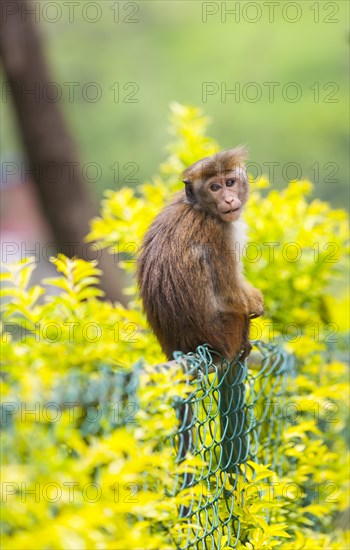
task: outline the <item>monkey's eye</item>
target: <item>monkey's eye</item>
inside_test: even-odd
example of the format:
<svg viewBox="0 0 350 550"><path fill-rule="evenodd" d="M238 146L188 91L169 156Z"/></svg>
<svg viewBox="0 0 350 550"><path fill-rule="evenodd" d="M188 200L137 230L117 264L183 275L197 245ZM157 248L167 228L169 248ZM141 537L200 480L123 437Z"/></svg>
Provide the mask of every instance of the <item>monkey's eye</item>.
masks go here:
<svg viewBox="0 0 350 550"><path fill-rule="evenodd" d="M234 185L235 184L235 180L233 179L230 179L226 180L226 186L230 187Z"/></svg>
<svg viewBox="0 0 350 550"><path fill-rule="evenodd" d="M214 191L214 192L219 190L220 189L220 185L215 183L214 183L210 185L210 190Z"/></svg>

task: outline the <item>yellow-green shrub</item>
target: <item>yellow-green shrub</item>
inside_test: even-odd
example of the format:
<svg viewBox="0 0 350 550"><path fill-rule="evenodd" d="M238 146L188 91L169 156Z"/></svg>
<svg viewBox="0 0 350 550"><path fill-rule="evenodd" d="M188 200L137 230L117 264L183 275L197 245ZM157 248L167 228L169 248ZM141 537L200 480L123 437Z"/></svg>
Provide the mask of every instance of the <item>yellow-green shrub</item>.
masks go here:
<svg viewBox="0 0 350 550"><path fill-rule="evenodd" d="M120 344L116 338L115 324L119 318L117 311L111 304L95 299L100 293L92 284L98 281L99 270L93 265L80 260L70 261L62 256L54 261L62 276L46 281L61 289L61 295L50 296L45 304L36 302L44 292L41 286L27 287L33 264L31 260L9 267L10 271L2 275L3 280L13 282L3 288L3 294L12 300L5 305L2 366L2 419L6 428L2 438L2 547L11 549L28 548L72 548L158 548L171 545L173 525L178 522L176 497L172 497L175 474L179 471L170 446L161 445L176 429L176 420L173 408L174 399L186 394L187 388L178 367L150 370L145 367L140 373L140 387L137 398L129 380L129 397L126 388L115 386L131 376L129 368L120 365ZM99 327L98 338L86 328L89 322ZM15 327L22 329L16 340L9 335ZM122 375L113 378L113 372Z"/></svg>
<svg viewBox="0 0 350 550"><path fill-rule="evenodd" d="M297 483L301 490L316 484L319 502L308 503L306 498L282 498L283 502L271 516L274 522L286 521L294 539L293 543L282 543L283 548L297 548L306 544L312 530L329 532L338 510L347 509L347 448L344 438L349 386L346 379L347 367L330 350L335 349L342 338L340 331L348 330L348 311L342 304L350 302L342 277L346 273L349 248L347 213L342 210L332 210L328 204L317 200L308 201L313 185L307 181L293 181L282 191L271 190L267 178L261 178L256 181L251 180L251 195L245 214L250 241L243 253L247 278L265 293L266 315L253 323L251 337L280 343L298 356L298 376L292 381L288 401L298 413L289 429L284 432L285 446L279 451L287 456L294 465L293 471L273 481L280 484L280 489L288 483ZM219 145L206 136L207 118L197 109L174 104L172 108L172 132L174 139L169 148L171 154L153 181L142 185L137 194L128 189L108 193L102 204L101 218L94 220L89 238L98 240L104 246L114 247L118 242L118 252L138 249L143 234L151 220L173 192L183 187L177 176L187 165L204 156L219 150ZM328 480L340 491L335 503L327 500L324 488ZM313 534L313 543L316 549L315 538L319 538L320 549L331 542L327 535ZM254 533L265 533L258 517ZM135 264L129 260L123 265L132 272ZM264 543L257 543L265 548L272 541L269 534ZM125 219L125 206L129 206L129 218Z"/></svg>
<svg viewBox="0 0 350 550"><path fill-rule="evenodd" d="M329 348L331 330L339 338L337 326L346 327L346 320L339 317L340 294L334 297L335 280L342 268L347 249L347 225L345 212L331 210L327 204L307 199L312 187L309 182L293 182L281 193L271 190L265 178L252 183L251 199L246 211L251 247L246 249L245 262L248 279L265 292L266 316L255 323L251 336L277 340L298 356L298 373L290 385L288 399L296 405L298 413L283 434L284 443L279 452L285 464L279 475L261 466L260 480L265 482L260 495L251 494L241 506L241 496L247 488L242 479L238 485L236 513L241 518L242 530L238 548L346 548L339 521L340 513L346 509L346 445L344 439L347 393L346 366ZM104 391L95 409L104 411L96 430L86 427L86 409L78 402L73 420L63 406L59 422L51 422L48 414L23 418L15 409L4 418L10 423L4 437L3 482L16 484L5 486L6 507L3 517L3 548L176 548L182 528L172 491L175 476L180 472L170 448L161 444L176 428L173 400L189 391L178 369L157 371L144 368L137 398L139 411L133 416L136 401L132 403L132 420L137 419L137 424L123 421L129 410L125 396L112 393L123 418L114 423L104 409L111 393ZM13 274L3 276L13 282L3 289L10 301L5 304L2 390L4 402L30 405L56 402L60 384L67 389L82 375L84 384L104 386L106 375L120 373L127 379L133 366L142 359L151 366L165 359L155 338L148 329L131 279L129 308L99 301L95 285L99 272L95 265L60 257L54 261L62 276L48 282L62 292L43 303L37 301L44 292L42 286L28 287L32 264L28 262L11 268ZM137 192L127 189L107 193L102 205L101 217L93 221L89 239L96 239L120 257L122 266L132 275L138 248L147 226L173 192L182 187L177 176L186 165L218 149L218 145L206 136L207 119L196 109L175 104L172 108L172 141L169 157L154 180L141 185ZM95 503L87 502L80 489L71 503L68 488L74 481L81 488L94 482L101 488L101 495ZM324 492L326 481L332 481L340 491L338 501L327 502ZM41 491L38 503L31 495L22 496L20 484L30 489L37 480ZM301 257L298 261L289 261L282 247L294 242ZM59 500L51 503L49 483L58 483L63 490ZM305 495L312 483L321 488L319 502ZM287 483L296 483L303 495L284 494ZM99 339L87 331L88 323L96 323ZM329 403L335 403L337 423L331 422ZM9 334L18 324L24 328L12 338ZM276 243L273 261L268 261L272 243ZM250 252L259 251L259 261L252 261ZM137 487L136 499L130 498L130 487ZM275 483L274 499L270 499L271 482ZM233 542L221 540L222 549ZM42 487L49 487L45 500Z"/></svg>

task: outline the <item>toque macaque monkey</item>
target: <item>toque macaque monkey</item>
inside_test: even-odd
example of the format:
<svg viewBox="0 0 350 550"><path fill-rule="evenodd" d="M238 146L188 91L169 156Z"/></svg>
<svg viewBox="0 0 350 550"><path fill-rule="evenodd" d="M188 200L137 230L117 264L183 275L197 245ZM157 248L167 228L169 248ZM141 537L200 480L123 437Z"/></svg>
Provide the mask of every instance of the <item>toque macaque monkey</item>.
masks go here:
<svg viewBox="0 0 350 550"><path fill-rule="evenodd" d="M144 308L150 325L158 339L164 352L169 359L173 359L173 352L177 350L187 353L206 343L229 360L235 358L240 351L243 358L249 354L250 348L248 337L250 319L264 314L263 299L261 293L247 282L244 277L240 258L245 242L245 227L240 217L248 197L248 182L244 164L246 152L242 146L234 149L223 151L194 163L183 172L182 177L185 187L160 213L154 220L144 238L138 263L137 276ZM228 399L222 393L222 401Z"/></svg>
<svg viewBox="0 0 350 550"><path fill-rule="evenodd" d="M171 359L174 351L190 352L205 342L228 359L234 358L240 350L249 353L248 332L250 318L263 315L263 300L260 292L248 284L243 275L240 258L245 241L244 225L240 217L248 196L248 184L243 162L245 158L245 151L242 147L221 152L198 161L185 170L182 174L186 189L176 195L154 220L144 238L138 264L137 276L144 308L149 322L158 339L165 354Z"/></svg>

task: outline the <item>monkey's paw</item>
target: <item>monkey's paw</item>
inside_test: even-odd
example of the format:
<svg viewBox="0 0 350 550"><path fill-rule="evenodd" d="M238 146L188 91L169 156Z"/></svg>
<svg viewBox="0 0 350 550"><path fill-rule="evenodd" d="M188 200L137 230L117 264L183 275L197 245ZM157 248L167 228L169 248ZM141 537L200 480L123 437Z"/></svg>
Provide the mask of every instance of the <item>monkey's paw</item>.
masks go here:
<svg viewBox="0 0 350 550"><path fill-rule="evenodd" d="M263 315L264 315L264 305L263 296L259 290L253 287L249 289L249 307L250 319L254 319Z"/></svg>

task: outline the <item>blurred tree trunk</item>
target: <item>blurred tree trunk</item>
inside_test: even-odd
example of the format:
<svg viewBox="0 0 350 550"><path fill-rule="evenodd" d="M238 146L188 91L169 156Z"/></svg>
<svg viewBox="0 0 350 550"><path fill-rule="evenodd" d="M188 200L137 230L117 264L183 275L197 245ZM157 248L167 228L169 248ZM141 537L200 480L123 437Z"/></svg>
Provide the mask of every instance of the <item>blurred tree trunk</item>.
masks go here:
<svg viewBox="0 0 350 550"><path fill-rule="evenodd" d="M67 128L57 101L50 101L48 84L53 82L44 57L42 43L38 26L32 13L26 12L34 9L35 4L26 0L1 0L1 24L0 53L9 91L12 96L21 134L42 206L55 238L62 252L69 256L75 255L87 259L92 259L92 247L84 244L84 236L89 232L89 222L97 211L90 198L74 143ZM96 256L100 257L99 264L104 273L101 284L107 298L126 303L122 294L121 271L106 250L101 252L96 244Z"/></svg>

